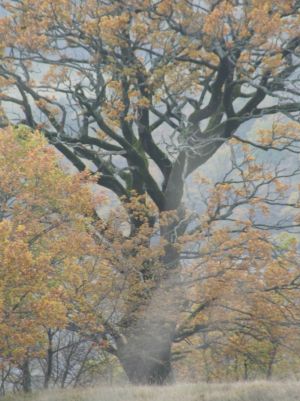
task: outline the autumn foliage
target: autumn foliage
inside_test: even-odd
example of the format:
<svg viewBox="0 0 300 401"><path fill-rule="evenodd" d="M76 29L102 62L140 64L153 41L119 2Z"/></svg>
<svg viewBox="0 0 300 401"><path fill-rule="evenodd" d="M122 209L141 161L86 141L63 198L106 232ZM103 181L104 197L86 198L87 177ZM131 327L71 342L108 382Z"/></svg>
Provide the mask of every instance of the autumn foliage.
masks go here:
<svg viewBox="0 0 300 401"><path fill-rule="evenodd" d="M12 362L19 365L27 358L33 358L46 352L46 332L48 328L65 327L74 304L76 288L83 282L88 273L84 263L79 263L79 259L94 253L93 243L87 230L92 204L89 191L82 183L88 179L86 175L67 176L58 166L57 156L38 132L34 133L25 128L11 129L1 130L0 143L0 169L1 219L0 226L1 240L0 244L1 264L1 293L0 297L1 313L0 335L1 363Z"/></svg>
<svg viewBox="0 0 300 401"><path fill-rule="evenodd" d="M225 377L249 377L257 372L270 377L280 355L297 345L299 318L299 160L299 89L300 7L298 1L242 0L199 1L195 0L132 0L126 1L74 0L3 0L0 35L2 45L0 75L1 125L20 123L20 128L3 130L0 145L8 149L1 160L1 190L4 194L1 230L4 261L3 308L4 356L17 362L26 356L35 357L56 339L56 328L76 333L99 345L119 361L131 382L161 384L172 377L172 361L183 376L187 374L183 359L200 367L199 375L209 380ZM66 175L58 167L53 148L57 150L80 174ZM101 191L105 187L111 203L105 205ZM16 338L7 334L14 325Z"/></svg>

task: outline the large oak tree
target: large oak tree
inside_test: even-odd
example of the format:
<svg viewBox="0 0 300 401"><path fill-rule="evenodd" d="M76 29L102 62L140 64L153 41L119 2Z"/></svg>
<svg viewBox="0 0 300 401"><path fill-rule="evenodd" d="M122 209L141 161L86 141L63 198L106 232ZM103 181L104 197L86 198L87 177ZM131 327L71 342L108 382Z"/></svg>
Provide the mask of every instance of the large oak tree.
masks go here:
<svg viewBox="0 0 300 401"><path fill-rule="evenodd" d="M100 0L0 0L4 15L1 20L0 34L3 47L0 70L2 92L1 98L10 121L41 129L50 142L80 171L87 168L98 175L98 184L116 193L127 214L130 229L119 233L101 223L99 230L99 241L109 238L118 243L114 263L129 283L131 292L124 302L122 317L117 312L106 318L103 333L110 343L110 351L117 355L132 382L161 383L170 375L171 344L195 333L202 324L192 324L194 317L216 297L211 292L208 298L190 303L183 299L182 277L185 264L181 262L183 257L204 256L204 261L195 265L191 277L208 263L215 262L213 274L219 275L220 251L225 255L222 267L230 269L236 259L243 260L245 252L240 245L236 254L226 252L234 246L221 227L214 240L215 258L209 256L213 250L196 251L181 245L189 240L207 243L211 237L211 224L229 219L233 223L236 208L254 200L269 205L279 205L284 196L280 179L288 176L278 168L269 174L248 155L243 159L241 143L264 150L298 152L300 15L299 0L159 0L104 1ZM228 140L234 150L232 173L226 176L223 185L216 186L206 212L199 220L184 206L184 186L189 176L208 161ZM257 259L270 256L270 250L262 246L266 242L265 231L270 225L247 220L248 224L239 224L231 233L240 233L239 244L245 245L249 238L253 240L251 253L261 246L262 250ZM254 139L244 132L251 122L270 116L284 116L284 121L270 130L262 132ZM274 197L270 191L258 192L275 183L282 198ZM184 310L185 321L178 324L178 312ZM280 229L279 222L271 226ZM242 174L246 165L248 173ZM206 191L204 184L199 190Z"/></svg>

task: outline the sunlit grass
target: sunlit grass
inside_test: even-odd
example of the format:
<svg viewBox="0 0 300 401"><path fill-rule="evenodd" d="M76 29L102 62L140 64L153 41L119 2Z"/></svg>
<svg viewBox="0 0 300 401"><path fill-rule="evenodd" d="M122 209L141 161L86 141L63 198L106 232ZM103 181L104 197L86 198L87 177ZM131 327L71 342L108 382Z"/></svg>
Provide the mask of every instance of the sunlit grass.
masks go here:
<svg viewBox="0 0 300 401"><path fill-rule="evenodd" d="M84 389L56 390L35 393L29 396L19 395L11 395L4 398L3 401L99 401L204 401L300 401L300 382L291 381L289 382L275 382L258 381L249 383L203 384L178 384L171 386L158 387L140 386L118 386L114 387L104 386Z"/></svg>

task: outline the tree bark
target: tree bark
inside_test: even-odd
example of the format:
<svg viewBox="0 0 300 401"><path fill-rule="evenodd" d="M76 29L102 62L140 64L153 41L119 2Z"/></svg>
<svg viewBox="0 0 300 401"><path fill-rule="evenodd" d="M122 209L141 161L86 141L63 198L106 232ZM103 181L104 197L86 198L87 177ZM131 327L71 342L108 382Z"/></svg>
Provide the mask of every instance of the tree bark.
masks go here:
<svg viewBox="0 0 300 401"><path fill-rule="evenodd" d="M118 357L130 381L135 384L153 384L160 385L172 380L171 353L171 349L176 329L176 324L182 301L181 291L181 287L178 282L178 270L175 264L173 249L168 259L170 270L164 267L164 276L152 293L147 304L142 306L140 312L140 316L126 328L120 338L118 346Z"/></svg>
<svg viewBox="0 0 300 401"><path fill-rule="evenodd" d="M246 356L244 359L244 380L247 381L248 379L248 362Z"/></svg>
<svg viewBox="0 0 300 401"><path fill-rule="evenodd" d="M26 393L30 393L32 389L31 380L30 366L29 359L26 359L23 364L21 368L22 370L22 387L24 392Z"/></svg>
<svg viewBox="0 0 300 401"><path fill-rule="evenodd" d="M48 337L48 341L47 358L47 363L45 375L44 380L44 388L47 389L48 389L51 378L53 366L53 351L52 346L53 334L50 328L47 333Z"/></svg>
<svg viewBox="0 0 300 401"><path fill-rule="evenodd" d="M118 352L119 359L131 383L136 384L153 384L160 385L171 380L172 375L171 358L171 353L172 339L171 334L173 330L171 327L164 327L166 322L161 322L160 328L154 326L145 328L138 327L128 340L123 343Z"/></svg>
<svg viewBox="0 0 300 401"><path fill-rule="evenodd" d="M277 352L278 345L276 344L274 344L272 349L270 353L270 356L267 368L266 377L267 379L271 379L272 377L273 372L273 368Z"/></svg>

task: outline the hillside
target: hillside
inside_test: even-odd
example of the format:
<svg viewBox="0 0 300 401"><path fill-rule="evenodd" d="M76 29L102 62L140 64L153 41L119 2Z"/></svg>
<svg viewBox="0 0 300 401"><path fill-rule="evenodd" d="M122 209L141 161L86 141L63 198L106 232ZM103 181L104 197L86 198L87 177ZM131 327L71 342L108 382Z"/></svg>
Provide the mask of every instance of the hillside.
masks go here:
<svg viewBox="0 0 300 401"><path fill-rule="evenodd" d="M76 389L61 391L52 391L34 394L30 397L18 396L4 398L4 401L99 401L160 401L300 401L300 382L270 382L258 381L253 383L213 384L178 384L173 386L157 387L148 387L144 386L138 387L124 386L126 387L101 387L85 389Z"/></svg>

